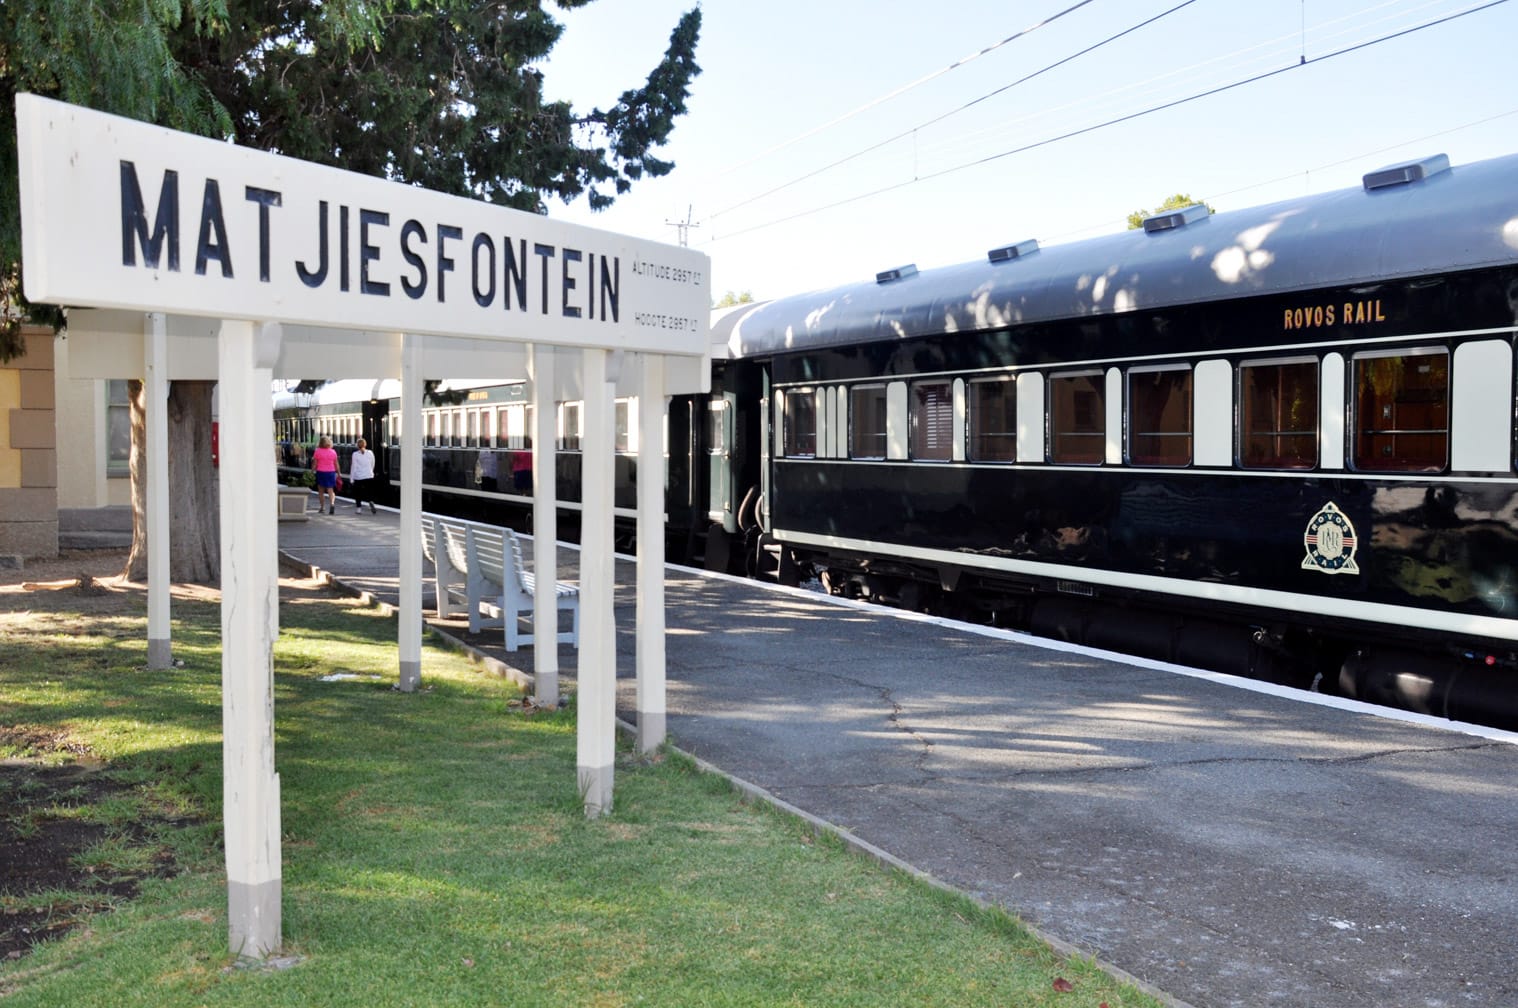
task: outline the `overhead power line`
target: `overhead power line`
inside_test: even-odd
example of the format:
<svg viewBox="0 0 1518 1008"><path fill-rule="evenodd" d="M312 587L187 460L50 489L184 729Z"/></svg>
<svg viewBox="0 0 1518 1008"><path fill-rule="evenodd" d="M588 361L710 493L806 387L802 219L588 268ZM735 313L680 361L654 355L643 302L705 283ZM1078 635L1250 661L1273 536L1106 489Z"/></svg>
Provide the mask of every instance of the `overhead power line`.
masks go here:
<svg viewBox="0 0 1518 1008"><path fill-rule="evenodd" d="M713 219L806 181L965 111L985 101L1094 51L1191 5L1197 0L1184 0L1177 5L1057 61L919 124L828 164L729 206L710 215ZM1071 8L1056 17L1075 9Z"/></svg>
<svg viewBox="0 0 1518 1008"><path fill-rule="evenodd" d="M1090 3L1095 0L1080 0L1073 5L1002 40L964 57L919 79L897 88L829 121L770 147L745 160L720 171L714 178L718 178L754 163L768 156L833 127L967 64L1041 28L1046 26Z"/></svg>
<svg viewBox="0 0 1518 1008"><path fill-rule="evenodd" d="M1486 3L1383 36L1202 91L1040 140L924 175L918 176L770 221L721 235L713 235L712 241L740 236L898 190L914 184L933 180L1014 155L1037 149L1226 92L1298 69L1324 62L1412 34L1505 4L1509 0L1492 0Z"/></svg>

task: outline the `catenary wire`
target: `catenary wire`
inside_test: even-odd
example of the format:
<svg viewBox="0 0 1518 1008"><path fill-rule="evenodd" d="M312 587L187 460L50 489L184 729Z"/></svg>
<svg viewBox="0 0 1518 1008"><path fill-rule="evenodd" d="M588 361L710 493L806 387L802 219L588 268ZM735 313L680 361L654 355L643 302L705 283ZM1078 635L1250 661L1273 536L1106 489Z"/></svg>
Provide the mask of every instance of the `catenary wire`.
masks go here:
<svg viewBox="0 0 1518 1008"><path fill-rule="evenodd" d="M911 185L944 177L966 169L986 164L1017 154L1040 148L1255 83L1304 67L1310 66L1412 34L1505 4L1509 0L1491 0L1486 3L1414 26L1317 56L1130 113L974 160L964 162L936 172L911 178L793 214L720 235L712 234L707 243L729 239L782 224L898 190Z"/></svg>
<svg viewBox="0 0 1518 1008"><path fill-rule="evenodd" d="M924 122L775 187L747 198L709 215L711 220L817 176L913 134L920 130L963 112L1010 89L1075 60L1191 5L1197 0L1184 0L1179 4L1059 60ZM809 136L842 121L840 117L801 136ZM780 148L771 148L766 154Z"/></svg>
<svg viewBox="0 0 1518 1008"><path fill-rule="evenodd" d="M1042 107L1037 113L1001 123L995 127L979 131L980 136L1006 132L1009 127L1094 105L1110 97L1119 96L1130 104L1144 95L1158 90L1157 85L1163 81L1173 81L1179 85L1186 75L1224 61L1239 62L1238 57L1259 53L1255 61L1262 63L1275 55L1272 50L1290 47L1292 56L1299 64L1303 52L1292 35L1288 34L1160 74L1146 80L1124 85L1100 94L1085 96L1062 105ZM1352 14L1329 20L1315 26L1319 31L1385 8L1397 6L1402 0L1387 0L1381 4L1365 8ZM1353 28L1344 27L1319 39L1319 45L1346 35ZM963 135L959 138L938 144L934 150L946 150L969 139L970 135ZM1367 28L1390 17L1386 15L1376 21L1357 23L1354 28ZM1428 0L1407 13L1436 5L1439 0Z"/></svg>
<svg viewBox="0 0 1518 1008"><path fill-rule="evenodd" d="M899 87L831 120L757 153L751 157L718 172L713 178L719 178L748 166L770 155L842 123L948 73L1054 22L1095 1L1089 0L1080 1L1014 34L905 85Z"/></svg>

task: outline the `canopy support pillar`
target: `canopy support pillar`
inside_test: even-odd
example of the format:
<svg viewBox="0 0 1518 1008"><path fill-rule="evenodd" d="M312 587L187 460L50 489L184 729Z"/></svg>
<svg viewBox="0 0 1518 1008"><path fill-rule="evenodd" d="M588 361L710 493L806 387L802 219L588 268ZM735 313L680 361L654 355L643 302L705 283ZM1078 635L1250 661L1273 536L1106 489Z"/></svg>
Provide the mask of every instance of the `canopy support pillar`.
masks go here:
<svg viewBox="0 0 1518 1008"><path fill-rule="evenodd" d="M557 561L556 463L555 458L556 417L554 362L554 348L535 344L527 347L527 366L534 407L533 426L527 433L531 441L533 482L533 566L539 585L551 585L556 581ZM548 633L545 628L557 628L559 616L552 591L540 591L535 594L533 622L536 644L534 648L534 690L537 704L554 709L559 705L559 674L557 633Z"/></svg>
<svg viewBox="0 0 1518 1008"><path fill-rule="evenodd" d="M145 355L144 374L146 489L145 497L147 542L148 616L147 667L153 670L168 669L172 664L171 623L170 506L168 471L168 435L167 402L169 391L166 316L154 311L144 316Z"/></svg>
<svg viewBox="0 0 1518 1008"><path fill-rule="evenodd" d="M586 815L593 819L612 809L615 746L616 657L613 601L614 585L613 523L614 445L614 387L608 383L608 351L601 349L583 350L584 434L582 448L582 492L580 581L581 635L578 669L577 755L578 783Z"/></svg>
<svg viewBox="0 0 1518 1008"><path fill-rule="evenodd" d="M220 443L223 456L250 463L222 466L220 491L224 829L228 888L230 950L240 958L263 960L280 949L282 909L280 784L274 762L272 645L278 629L277 534L277 488L266 467L250 461L267 458L273 417L270 390L280 326L228 320L221 323L218 345Z"/></svg>
<svg viewBox="0 0 1518 1008"><path fill-rule="evenodd" d="M650 753L663 743L666 733L665 572L664 510L665 465L663 443L665 406L663 357L655 354L642 354L638 395L637 540L636 675L637 745L640 753Z"/></svg>
<svg viewBox="0 0 1518 1008"><path fill-rule="evenodd" d="M423 444L422 399L424 389L421 368L421 338L409 333L402 336L400 508L399 579L400 606L398 615L399 689L406 693L416 692L421 681L422 597L423 567L420 530L422 509L421 483Z"/></svg>

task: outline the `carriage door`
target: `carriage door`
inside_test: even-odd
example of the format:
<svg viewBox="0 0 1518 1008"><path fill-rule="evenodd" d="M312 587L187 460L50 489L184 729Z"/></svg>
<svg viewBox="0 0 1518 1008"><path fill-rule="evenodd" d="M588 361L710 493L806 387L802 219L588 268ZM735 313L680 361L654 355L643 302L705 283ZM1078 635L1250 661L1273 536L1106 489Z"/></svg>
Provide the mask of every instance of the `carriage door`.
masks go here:
<svg viewBox="0 0 1518 1008"><path fill-rule="evenodd" d="M388 426L389 401L370 399L362 404L362 434L375 456L375 479L383 481L388 480L388 463L389 459Z"/></svg>
<svg viewBox="0 0 1518 1008"><path fill-rule="evenodd" d="M708 425L707 464L709 476L709 520L714 524L719 524L730 534L737 534L731 458L733 438L734 409L736 396L732 391L712 396L708 403Z"/></svg>

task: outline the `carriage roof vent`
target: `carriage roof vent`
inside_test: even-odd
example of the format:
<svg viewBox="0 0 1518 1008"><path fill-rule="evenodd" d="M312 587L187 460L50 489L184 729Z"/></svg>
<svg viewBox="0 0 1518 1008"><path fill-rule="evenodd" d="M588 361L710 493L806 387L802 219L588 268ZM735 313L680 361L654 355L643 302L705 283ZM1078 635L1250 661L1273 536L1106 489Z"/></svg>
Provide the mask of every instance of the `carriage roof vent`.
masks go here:
<svg viewBox="0 0 1518 1008"><path fill-rule="evenodd" d="M896 268L876 273L876 284L885 284L915 275L918 271L916 264L907 264Z"/></svg>
<svg viewBox="0 0 1518 1008"><path fill-rule="evenodd" d="M1413 183L1449 170L1451 165L1446 154L1437 154L1420 160L1396 164L1363 175L1363 187L1368 192L1384 188Z"/></svg>
<svg viewBox="0 0 1518 1008"><path fill-rule="evenodd" d="M1154 233L1183 227L1210 216L1211 211L1205 204L1197 203L1185 207L1167 211L1147 217L1143 221L1143 227L1146 233Z"/></svg>
<svg viewBox="0 0 1518 1008"><path fill-rule="evenodd" d="M994 264L1013 260L1027 255L1038 250L1039 246L1038 242L1032 238L1021 242L988 250L987 256L990 263Z"/></svg>

